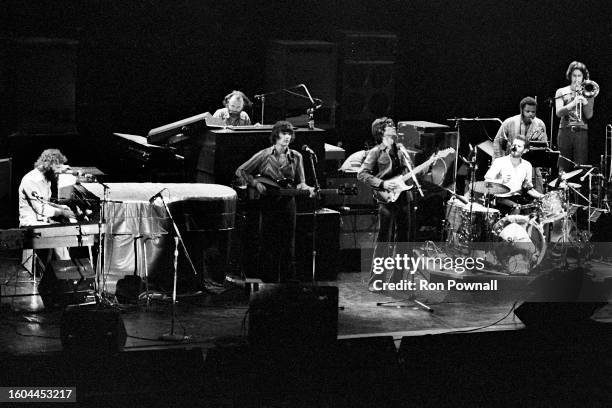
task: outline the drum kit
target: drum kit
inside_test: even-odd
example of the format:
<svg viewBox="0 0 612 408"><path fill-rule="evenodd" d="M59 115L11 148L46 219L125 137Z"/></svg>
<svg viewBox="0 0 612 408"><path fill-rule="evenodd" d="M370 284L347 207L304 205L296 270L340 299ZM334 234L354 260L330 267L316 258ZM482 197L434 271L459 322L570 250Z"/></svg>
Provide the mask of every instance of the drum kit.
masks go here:
<svg viewBox="0 0 612 408"><path fill-rule="evenodd" d="M580 191L581 185L570 180L586 170L578 169L560 175L545 186L545 195L528 204L522 205L511 214L502 214L495 206L495 200L509 193L509 188L505 185L489 181L472 182L470 200L456 194L447 202L445 228L446 242L453 250L477 252L479 256L483 254L490 264L500 266L503 274L530 274L541 264L547 253L551 256L559 254L559 249L574 246L584 246L589 244L592 215L591 202L593 198L591 189L583 195ZM589 209L588 231L582 231L578 228L577 209ZM610 210L597 208L595 211L606 212ZM581 200L589 205L577 204Z"/></svg>

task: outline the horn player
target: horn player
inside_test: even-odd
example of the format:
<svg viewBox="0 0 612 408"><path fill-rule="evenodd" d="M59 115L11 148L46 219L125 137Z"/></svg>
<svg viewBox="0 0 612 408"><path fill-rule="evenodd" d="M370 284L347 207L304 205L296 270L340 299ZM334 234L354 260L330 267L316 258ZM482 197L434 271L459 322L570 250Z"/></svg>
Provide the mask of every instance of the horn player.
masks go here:
<svg viewBox="0 0 612 408"><path fill-rule="evenodd" d="M587 122L593 115L594 99L599 90L597 84L589 80L589 72L585 64L574 60L567 68L566 77L570 84L556 91L555 100L556 116L560 118L558 137L558 145L561 155L580 164L588 164L588 127ZM566 171L571 170L571 163L560 157L559 162L559 168ZM585 89L590 85L590 90Z"/></svg>

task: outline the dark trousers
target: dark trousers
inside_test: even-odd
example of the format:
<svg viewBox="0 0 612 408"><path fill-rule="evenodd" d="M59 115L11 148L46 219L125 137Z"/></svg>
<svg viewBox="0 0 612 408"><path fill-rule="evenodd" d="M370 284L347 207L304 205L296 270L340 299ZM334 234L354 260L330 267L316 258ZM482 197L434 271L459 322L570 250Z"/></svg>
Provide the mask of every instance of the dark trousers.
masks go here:
<svg viewBox="0 0 612 408"><path fill-rule="evenodd" d="M378 204L378 216L379 230L376 244L373 257L392 257L397 243L406 243L411 239L410 234L411 202L409 193L402 193L396 202ZM398 274L391 274L384 276L371 272L369 282L370 286L376 280L390 281L395 280L399 281L402 277Z"/></svg>
<svg viewBox="0 0 612 408"><path fill-rule="evenodd" d="M247 212L246 233L243 239L243 268L247 276L258 278L267 283L281 282L295 279L295 240L296 218L296 205L294 197L262 197L261 199L254 201Z"/></svg>
<svg viewBox="0 0 612 408"><path fill-rule="evenodd" d="M561 154L571 160L580 164L588 164L588 130L573 126L560 128L558 134L558 146ZM573 169L573 164L562 158L559 158L559 168L565 171L569 171Z"/></svg>

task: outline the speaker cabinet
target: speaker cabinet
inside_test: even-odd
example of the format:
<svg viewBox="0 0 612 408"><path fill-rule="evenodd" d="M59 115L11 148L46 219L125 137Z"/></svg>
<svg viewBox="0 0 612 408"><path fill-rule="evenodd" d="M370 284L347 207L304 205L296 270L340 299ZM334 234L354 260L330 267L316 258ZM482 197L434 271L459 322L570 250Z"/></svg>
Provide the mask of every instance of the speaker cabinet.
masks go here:
<svg viewBox="0 0 612 408"><path fill-rule="evenodd" d="M97 307L90 309L86 307L73 306L66 309L63 314L61 319L60 334L62 346L65 351L71 351L88 354L100 352L114 353L122 350L125 344L127 336L126 330L122 319L118 311L111 309L102 309Z"/></svg>
<svg viewBox="0 0 612 408"><path fill-rule="evenodd" d="M371 140L371 134L370 125L375 118L393 115L395 107L396 46L397 42L397 36L391 33L381 32L370 32L340 31L339 45L340 61L338 67L338 95L340 102L337 116L340 138L349 152L361 149L365 143Z"/></svg>
<svg viewBox="0 0 612 408"><path fill-rule="evenodd" d="M316 259L315 280L335 280L338 269L339 234L340 224L340 212L325 208L317 210L316 217L315 239ZM298 213L296 221L296 239L295 244L296 266L296 277L302 281L312 281L312 248L313 226L314 218L312 213Z"/></svg>
<svg viewBox="0 0 612 408"><path fill-rule="evenodd" d="M316 126L325 129L335 128L336 83L337 60L336 53L336 47L334 43L319 41L300 41L272 40L269 44L266 63L266 90L287 89L307 97L305 90L295 85L305 84L312 96L323 101L322 107L315 114ZM282 92L277 94L266 97L265 114L266 123L272 123L285 117L305 114L310 105L308 99Z"/></svg>

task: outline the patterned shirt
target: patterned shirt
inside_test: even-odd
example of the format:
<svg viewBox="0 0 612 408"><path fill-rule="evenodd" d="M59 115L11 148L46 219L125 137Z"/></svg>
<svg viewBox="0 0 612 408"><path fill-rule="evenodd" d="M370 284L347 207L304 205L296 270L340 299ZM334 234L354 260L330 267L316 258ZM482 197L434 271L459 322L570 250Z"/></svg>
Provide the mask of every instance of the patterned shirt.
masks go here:
<svg viewBox="0 0 612 408"><path fill-rule="evenodd" d="M247 184L251 184L255 175L260 175L268 177L275 181L286 179L292 180L296 186L305 182L302 154L292 149L287 149L287 154L283 155L276 150L275 146L271 146L258 152L236 170L236 174L242 183Z"/></svg>
<svg viewBox="0 0 612 408"><path fill-rule="evenodd" d="M513 141L519 135L524 135L528 141L547 141L546 131L546 127L543 121L538 118L533 118L532 122L527 126L521 119L521 114L508 118L503 122L496 135L494 141L494 159L507 155L510 151Z"/></svg>

